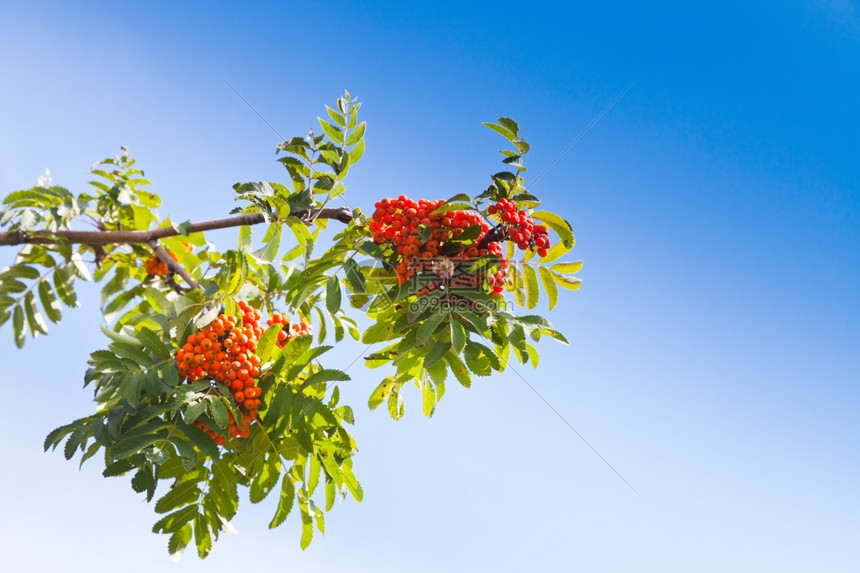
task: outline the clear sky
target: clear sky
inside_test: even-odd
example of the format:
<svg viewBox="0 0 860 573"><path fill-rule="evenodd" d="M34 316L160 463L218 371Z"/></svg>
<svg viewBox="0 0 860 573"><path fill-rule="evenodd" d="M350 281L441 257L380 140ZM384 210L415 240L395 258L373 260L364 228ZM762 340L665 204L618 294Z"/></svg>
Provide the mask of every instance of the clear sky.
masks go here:
<svg viewBox="0 0 860 573"><path fill-rule="evenodd" d="M860 570L860 111L860 7L847 0L829 2L615 3L244 3L222 7L215 3L0 2L0 194L30 186L49 167L56 183L81 192L91 164L127 145L165 200L162 212L180 220L224 216L233 205L231 185L238 181L287 179L272 150L279 138L225 85L227 79L283 136L302 135L345 88L365 102L367 153L350 175L349 203L366 207L385 195L438 198L483 189L496 169L502 140L479 124L505 114L516 119L533 149L527 164L535 176L629 83L636 85L537 183L533 190L574 224L583 290L566 295L549 317L573 341L570 347L544 342L540 368L514 366L637 490L635 495L513 372L477 381L470 390L451 386L432 420L421 418L414 393L400 423L365 407L376 374L353 365L344 392L356 407L357 471L366 500L341 504L327 518L327 535L300 552L296 515L275 532L266 530L274 500L240 507L236 536L223 536L206 562L189 553L176 565L168 561L165 538L149 533L156 516L122 478L102 479L96 461L83 467L40 449L46 432L93 409L91 393L81 389L86 354L103 346L95 291L47 337L15 351L8 326L3 332L2 505L0 568L9 571L225 571L247 566L322 572L482 571L855 572ZM362 348L343 347L326 364L344 369Z"/></svg>

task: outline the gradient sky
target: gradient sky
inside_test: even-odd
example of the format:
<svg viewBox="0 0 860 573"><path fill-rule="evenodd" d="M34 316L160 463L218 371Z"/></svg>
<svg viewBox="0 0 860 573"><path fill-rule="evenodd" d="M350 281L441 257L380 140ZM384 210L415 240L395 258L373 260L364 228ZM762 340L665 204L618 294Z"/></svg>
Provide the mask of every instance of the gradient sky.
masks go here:
<svg viewBox="0 0 860 573"><path fill-rule="evenodd" d="M646 3L247 3L221 7L214 3L0 2L0 193L28 187L49 167L56 183L81 192L91 164L127 145L165 200L161 212L179 220L221 217L232 208L233 182L287 179L272 150L279 139L224 83L228 80L283 136L303 135L345 87L365 102L367 153L350 175L347 200L366 208L383 195L437 198L483 189L499 166L501 139L479 124L505 114L516 119L533 148L526 161L534 177L628 84L635 85L533 188L549 208L571 219L577 237L574 258L584 260L582 291L565 295L549 317L573 341L570 347L544 342L539 370L514 366L637 490L634 494L513 372L477 381L470 390L451 386L432 420L421 418L416 392L407 395L407 417L397 423L365 406L377 374L354 365L342 392L356 406L357 471L366 500L339 505L327 516L327 534L300 552L297 515L275 532L266 529L275 501L242 505L234 524L240 535L224 536L204 563L189 551L177 565L169 562L165 537L149 533L156 516L122 478L102 479L97 461L83 467L40 449L48 430L92 411L91 392L81 389L85 357L106 344L100 332L97 294L91 289L51 334L15 351L7 325L1 348L4 396L0 569L11 571L233 571L244 566L325 572L479 571L854 572L860 570L860 127L860 7L848 0L799 2L650 5ZM342 369L363 349L344 345L325 364ZM0 267L11 261L12 251L0 253ZM233 234L216 237L225 249Z"/></svg>

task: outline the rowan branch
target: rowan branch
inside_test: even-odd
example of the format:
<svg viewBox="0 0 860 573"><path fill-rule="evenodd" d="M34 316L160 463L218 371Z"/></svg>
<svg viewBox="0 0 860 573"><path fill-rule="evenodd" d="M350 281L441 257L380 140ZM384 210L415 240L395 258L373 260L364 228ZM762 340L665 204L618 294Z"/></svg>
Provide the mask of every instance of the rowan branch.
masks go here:
<svg viewBox="0 0 860 573"><path fill-rule="evenodd" d="M185 289L170 279L170 285L177 293L181 294L190 290L194 290L200 287L199 283L190 275L186 269L170 256L170 255L155 239L148 243L158 258L166 264L170 272L177 274L183 278L190 287Z"/></svg>
<svg viewBox="0 0 860 573"><path fill-rule="evenodd" d="M86 231L64 230L50 231L40 230L0 232L0 246L11 246L23 244L54 244L58 243L81 244L92 246L115 244L134 244L145 243L183 234L243 226L256 225L267 221L262 214L251 214L193 223L185 227L184 233L172 227L161 228L144 231ZM307 223L316 218L334 219L347 224L353 219L351 210L347 208L325 208L319 209L294 211L290 214Z"/></svg>

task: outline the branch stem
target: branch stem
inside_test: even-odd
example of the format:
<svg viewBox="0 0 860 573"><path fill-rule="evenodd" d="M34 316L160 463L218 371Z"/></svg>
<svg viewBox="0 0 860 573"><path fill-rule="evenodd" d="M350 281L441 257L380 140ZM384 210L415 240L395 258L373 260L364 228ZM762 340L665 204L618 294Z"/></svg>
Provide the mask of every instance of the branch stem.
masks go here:
<svg viewBox="0 0 860 573"><path fill-rule="evenodd" d="M168 227L142 231L87 231L65 230L49 231L37 230L31 231L17 230L6 232L0 232L0 246L10 246L24 244L53 244L57 243L84 244L91 246L114 244L129 244L142 243L149 244L160 239L180 235L180 231L172 227ZM186 232L190 233L235 227L256 225L266 221L262 214L251 214L193 223L187 227ZM290 214L306 222L315 218L334 219L348 224L352 219L352 212L346 208L324 208L309 210L297 211Z"/></svg>

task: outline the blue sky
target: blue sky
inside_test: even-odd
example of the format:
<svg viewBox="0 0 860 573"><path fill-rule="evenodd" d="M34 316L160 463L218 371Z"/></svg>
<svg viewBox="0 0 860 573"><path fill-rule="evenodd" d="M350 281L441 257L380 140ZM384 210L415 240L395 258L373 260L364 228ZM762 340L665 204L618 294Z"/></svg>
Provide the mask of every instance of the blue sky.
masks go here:
<svg viewBox="0 0 860 573"><path fill-rule="evenodd" d="M49 167L56 183L80 192L91 164L128 146L164 198L163 212L181 220L223 216L233 206L231 185L238 181L287 179L272 151L279 138L223 83L228 80L283 136L302 135L345 87L360 98L368 125L366 157L350 174L348 201L366 208L383 195L441 198L484 188L497 167L501 140L479 124L505 114L516 119L533 149L527 163L534 177L630 82L635 86L533 188L547 206L571 219L578 239L574 257L585 261L582 290L565 297L549 317L572 339L571 347L543 344L540 368L516 368L640 493L636 495L511 372L448 392L431 421L421 418L412 395L406 419L396 423L363 405L377 378L355 365L343 393L357 406L358 473L366 501L339 505L327 518L327 534L301 553L295 515L278 531L265 530L273 504L243 505L235 522L240 535L223 537L205 563L189 553L175 566L167 559L165 540L148 532L155 516L122 479L101 479L96 462L82 468L40 448L49 429L92 410L91 395L81 389L84 356L103 345L95 293L55 331L17 352L5 335L3 390L12 398L0 424L6 438L0 484L5 496L0 565L41 570L225 570L249 563L321 571L729 571L857 571L860 566L860 422L860 161L860 8L848 1L647 6L641 3L429 3L247 3L240 6L37 2L0 4L0 154L0 193L30 186ZM346 367L361 348L339 348L329 365Z"/></svg>

